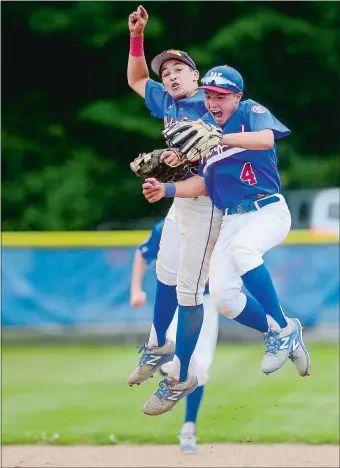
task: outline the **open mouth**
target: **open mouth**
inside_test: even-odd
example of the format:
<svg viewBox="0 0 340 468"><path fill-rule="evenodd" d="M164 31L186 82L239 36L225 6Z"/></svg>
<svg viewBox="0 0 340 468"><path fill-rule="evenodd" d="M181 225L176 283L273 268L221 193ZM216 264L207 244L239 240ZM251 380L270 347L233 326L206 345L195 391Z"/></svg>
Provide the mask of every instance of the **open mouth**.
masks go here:
<svg viewBox="0 0 340 468"><path fill-rule="evenodd" d="M178 83L173 83L171 87L173 89L171 90L176 90L180 88L180 84Z"/></svg>
<svg viewBox="0 0 340 468"><path fill-rule="evenodd" d="M222 117L222 112L220 111L211 111L211 112L214 117L218 119Z"/></svg>

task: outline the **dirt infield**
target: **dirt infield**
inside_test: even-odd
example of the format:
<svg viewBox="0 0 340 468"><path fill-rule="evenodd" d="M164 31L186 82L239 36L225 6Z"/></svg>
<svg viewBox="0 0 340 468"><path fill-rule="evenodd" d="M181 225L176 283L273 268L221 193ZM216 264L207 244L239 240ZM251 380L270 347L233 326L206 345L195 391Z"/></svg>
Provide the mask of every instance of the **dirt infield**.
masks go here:
<svg viewBox="0 0 340 468"><path fill-rule="evenodd" d="M128 445L106 446L46 446L40 445L6 446L2 448L2 467L32 467L36 468L45 467L53 468L78 467L170 467L322 467L339 467L339 447L328 445L318 446L294 444L278 444L266 445L244 444L206 444L199 446L199 454L191 455L181 455L177 445L148 445L138 446Z"/></svg>

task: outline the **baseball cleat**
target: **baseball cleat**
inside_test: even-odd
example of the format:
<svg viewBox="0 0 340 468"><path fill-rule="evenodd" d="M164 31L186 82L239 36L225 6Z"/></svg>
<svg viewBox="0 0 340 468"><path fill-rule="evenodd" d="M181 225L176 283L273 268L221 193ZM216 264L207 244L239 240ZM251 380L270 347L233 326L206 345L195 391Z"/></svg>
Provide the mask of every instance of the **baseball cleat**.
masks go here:
<svg viewBox="0 0 340 468"><path fill-rule="evenodd" d="M180 449L181 453L186 454L196 454L197 452L197 441L195 433L196 427L195 428L195 423L191 422L186 422L182 427L179 437L180 441Z"/></svg>
<svg viewBox="0 0 340 468"><path fill-rule="evenodd" d="M262 361L262 373L268 374L276 371L282 367L287 361L292 350L293 345L298 333L298 328L296 323L292 319L288 318L288 324L285 328L276 330L270 329L266 335L264 341L266 348L265 355Z"/></svg>
<svg viewBox="0 0 340 468"><path fill-rule="evenodd" d="M143 412L148 415L158 415L163 414L169 411L183 398L194 391L198 385L197 377L189 377L185 382L176 382L169 378L166 378L160 382L158 390L150 398L143 407Z"/></svg>
<svg viewBox="0 0 340 468"><path fill-rule="evenodd" d="M128 384L131 386L135 384L139 385L141 383L152 377L156 370L160 368L161 365L173 360L174 356L175 348L175 344L172 340L167 340L163 346L156 346L148 347L146 343L140 348L139 352L143 352L138 365L136 369L132 372L128 378Z"/></svg>
<svg viewBox="0 0 340 468"><path fill-rule="evenodd" d="M304 343L302 335L303 328L298 318L291 319L294 321L297 328L297 334L295 339L293 343L291 351L289 355L290 360L294 363L296 368L298 372L302 377L310 375L309 370L310 372L310 357L307 349Z"/></svg>

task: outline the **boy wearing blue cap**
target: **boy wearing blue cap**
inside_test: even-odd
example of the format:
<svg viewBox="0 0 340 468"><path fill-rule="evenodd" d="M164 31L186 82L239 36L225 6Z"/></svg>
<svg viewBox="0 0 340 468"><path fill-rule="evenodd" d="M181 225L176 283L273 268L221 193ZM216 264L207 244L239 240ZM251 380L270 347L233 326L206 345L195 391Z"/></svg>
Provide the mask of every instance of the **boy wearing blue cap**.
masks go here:
<svg viewBox="0 0 340 468"><path fill-rule="evenodd" d="M214 205L223 212L221 231L212 255L209 275L211 296L216 309L222 314L232 319L237 318L249 327L262 313L266 315L269 329L265 336L266 351L262 363L262 372L269 374L281 368L289 358L294 362L300 375L309 375L310 359L302 338L302 328L298 319L286 317L283 312L269 273L263 262L263 255L269 250L282 242L290 230L291 218L287 205L281 193L280 179L277 167L276 140L289 135L291 131L275 118L268 109L252 100L241 101L243 93L243 80L238 71L226 65L212 68L203 78L201 87L205 92L205 102L208 112L202 120L202 124L218 124L224 132L219 144L205 157L199 175L190 180L171 184L161 184L154 179L147 179L143 186L143 193L151 203L165 196L185 197L201 193L205 188ZM176 144L181 145L180 124L165 132L167 142L173 145L172 135L176 135ZM252 296L252 302L240 291L243 283ZM195 134L186 146L195 145Z"/></svg>

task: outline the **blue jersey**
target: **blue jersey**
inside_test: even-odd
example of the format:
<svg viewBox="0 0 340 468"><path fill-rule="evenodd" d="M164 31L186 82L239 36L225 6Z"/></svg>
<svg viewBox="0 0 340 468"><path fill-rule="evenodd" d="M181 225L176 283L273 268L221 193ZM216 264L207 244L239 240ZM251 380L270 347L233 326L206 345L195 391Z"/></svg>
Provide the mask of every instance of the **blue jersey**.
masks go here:
<svg viewBox="0 0 340 468"><path fill-rule="evenodd" d="M148 239L137 247L137 248L141 253L147 264L149 264L153 261L156 260L160 245L160 242L162 231L164 224L164 219L154 224L151 233ZM208 283L205 289L204 294L208 294L209 290Z"/></svg>
<svg viewBox="0 0 340 468"><path fill-rule="evenodd" d="M206 156L200 169L200 175L204 176L208 194L217 208L222 209L234 207L244 200L255 200L264 195L271 195L275 193L280 193L281 189L280 179L277 166L276 144L273 148L268 150L247 150L243 148L231 147L224 145L218 145ZM222 128L224 134L232 133L258 131L266 129L273 130L275 140L290 135L290 130L281 123L264 107L252 100L247 100L240 103L239 107ZM210 113L204 116L202 120L217 125Z"/></svg>
<svg viewBox="0 0 340 468"><path fill-rule="evenodd" d="M199 90L193 97L177 100L175 100L165 89L163 85L150 79L146 82L145 97L145 103L153 116L164 120L164 124L165 128L174 123L186 120L196 120L203 117L206 114L207 110L204 103L204 90ZM188 175L189 176L197 174L198 162L194 162Z"/></svg>
<svg viewBox="0 0 340 468"><path fill-rule="evenodd" d="M193 97L176 100L166 91L163 85L150 79L146 82L145 97L145 102L146 106L154 117L164 119L164 126L166 127L176 122L187 120L195 120L202 117L206 114L207 110L204 103L204 91L199 89Z"/></svg>
<svg viewBox="0 0 340 468"><path fill-rule="evenodd" d="M153 227L150 235L148 239L137 247L137 248L141 253L147 264L149 264L156 259L159 250L160 242L162 231L164 224L164 220L162 220L157 223L155 223Z"/></svg>

